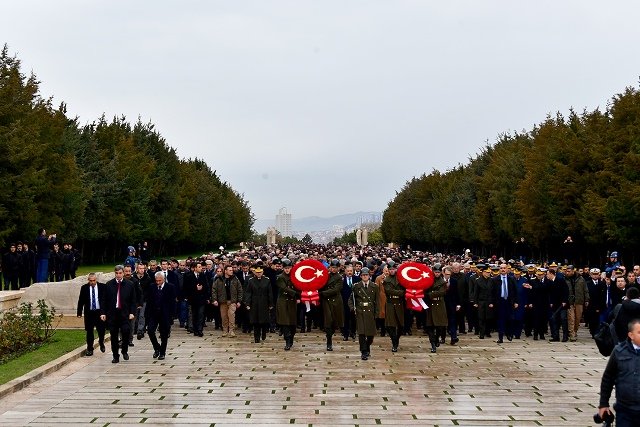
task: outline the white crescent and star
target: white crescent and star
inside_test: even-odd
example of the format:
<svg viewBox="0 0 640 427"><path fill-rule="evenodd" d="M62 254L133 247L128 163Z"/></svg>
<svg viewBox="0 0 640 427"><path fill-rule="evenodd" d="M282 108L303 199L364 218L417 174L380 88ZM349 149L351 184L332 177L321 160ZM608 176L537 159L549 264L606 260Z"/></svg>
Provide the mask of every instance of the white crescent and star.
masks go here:
<svg viewBox="0 0 640 427"><path fill-rule="evenodd" d="M304 283L309 283L313 281L317 278L322 277L324 272L311 266L307 265L304 265L297 269L295 273L295 277L299 282ZM306 279L302 277L302 271L308 269L315 270L314 276L309 279Z"/></svg>
<svg viewBox="0 0 640 427"><path fill-rule="evenodd" d="M430 274L428 272L424 272L418 268L413 266L408 266L402 270L401 274L404 279L410 282L417 282L425 278L429 278ZM421 273L420 277L416 278L410 278L408 274L409 270L415 270Z"/></svg>

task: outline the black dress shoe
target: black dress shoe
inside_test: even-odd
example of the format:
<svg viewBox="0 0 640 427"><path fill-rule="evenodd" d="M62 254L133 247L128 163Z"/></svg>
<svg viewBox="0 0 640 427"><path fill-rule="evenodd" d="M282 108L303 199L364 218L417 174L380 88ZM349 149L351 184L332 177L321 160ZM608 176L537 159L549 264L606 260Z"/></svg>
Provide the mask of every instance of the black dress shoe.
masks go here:
<svg viewBox="0 0 640 427"><path fill-rule="evenodd" d="M440 343L444 344L446 340L444 339L446 338L440 338Z"/></svg>
<svg viewBox="0 0 640 427"><path fill-rule="evenodd" d="M333 351L333 347L331 346L327 346L327 351Z"/></svg>
<svg viewBox="0 0 640 427"><path fill-rule="evenodd" d="M112 361L112 363L119 363L119 358L113 358Z"/></svg>
<svg viewBox="0 0 640 427"><path fill-rule="evenodd" d="M137 335L137 339L140 340L144 337L144 333L138 333Z"/></svg>
<svg viewBox="0 0 640 427"><path fill-rule="evenodd" d="M122 356L124 360L129 360L129 356L128 353L124 353Z"/></svg>
<svg viewBox="0 0 640 427"><path fill-rule="evenodd" d="M565 337L560 341L565 342L569 341L568 340L568 339L569 338Z"/></svg>
<svg viewBox="0 0 640 427"><path fill-rule="evenodd" d="M289 351L291 348L291 347L288 343L284 348L285 351Z"/></svg>
<svg viewBox="0 0 640 427"><path fill-rule="evenodd" d="M507 337L508 341L512 341L513 340L513 336L511 335L507 335Z"/></svg>
<svg viewBox="0 0 640 427"><path fill-rule="evenodd" d="M368 360L368 356L366 354L362 354L361 356L361 360Z"/></svg>
<svg viewBox="0 0 640 427"><path fill-rule="evenodd" d="M347 336L343 336L343 341L348 341L349 337Z"/></svg>
<svg viewBox="0 0 640 427"><path fill-rule="evenodd" d="M100 344L100 350L103 354L104 352L105 354L106 348L104 344Z"/></svg>
<svg viewBox="0 0 640 427"><path fill-rule="evenodd" d="M130 341L128 345L130 346L128 347L133 347L134 345L133 341L132 341L131 342Z"/></svg>
<svg viewBox="0 0 640 427"><path fill-rule="evenodd" d="M259 338L255 338L254 341L254 343L260 343L260 339Z"/></svg>
<svg viewBox="0 0 640 427"><path fill-rule="evenodd" d="M85 356L92 356L93 354L93 350L87 350L85 354Z"/></svg>
<svg viewBox="0 0 640 427"><path fill-rule="evenodd" d="M532 337L534 338L532 339L537 341L538 340L538 336L536 335L535 335Z"/></svg>
<svg viewBox="0 0 640 427"><path fill-rule="evenodd" d="M158 360L165 360L165 356L164 354L160 354L158 358Z"/></svg>
<svg viewBox="0 0 640 427"><path fill-rule="evenodd" d="M391 351L395 353L396 351L397 353L397 347L392 347L392 350Z"/></svg>
<svg viewBox="0 0 640 427"><path fill-rule="evenodd" d="M479 339L483 339L486 337L483 335L479 335Z"/></svg>
<svg viewBox="0 0 640 427"><path fill-rule="evenodd" d="M156 359L158 358L160 353L159 350L155 350L153 354L153 358Z"/></svg>
<svg viewBox="0 0 640 427"><path fill-rule="evenodd" d="M451 345L454 345L459 342L459 339L457 338L455 338L451 340Z"/></svg>
<svg viewBox="0 0 640 427"><path fill-rule="evenodd" d="M489 334L484 335L488 338L491 338L491 335Z"/></svg>
<svg viewBox="0 0 640 427"><path fill-rule="evenodd" d="M552 338L548 341L551 342L558 342L561 340L558 338Z"/></svg>
<svg viewBox="0 0 640 427"><path fill-rule="evenodd" d="M495 342L499 344L503 343L503 340L502 339L499 339Z"/></svg>

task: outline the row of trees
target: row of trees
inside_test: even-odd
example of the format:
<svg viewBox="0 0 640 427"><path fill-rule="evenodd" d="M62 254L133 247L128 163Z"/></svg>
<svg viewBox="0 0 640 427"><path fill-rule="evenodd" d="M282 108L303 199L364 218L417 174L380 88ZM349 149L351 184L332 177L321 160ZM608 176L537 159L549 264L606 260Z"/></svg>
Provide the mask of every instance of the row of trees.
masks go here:
<svg viewBox="0 0 640 427"><path fill-rule="evenodd" d="M19 60L9 54L6 44L0 55L0 246L17 239L35 238L38 228L43 227L81 248L87 261L106 261L121 259L123 246L144 240L150 241L156 253L186 251L237 243L250 237L254 219L245 200L225 182L202 160L181 160L151 124L139 121L132 125L123 117L107 120L104 116L89 125L80 125L77 118L67 117L65 104L54 109L51 99L43 99L39 93L39 82L33 74L28 77L21 73Z"/></svg>
<svg viewBox="0 0 640 427"><path fill-rule="evenodd" d="M574 262L598 260L606 256L608 250L617 249L631 263L632 254L640 249L640 91L628 87L624 92L613 97L605 111L596 110L579 114L572 110L567 118L559 114L551 116L528 132L502 135L494 146L487 145L477 157L444 173L435 171L410 180L389 204L383 215L382 232L385 240L442 250L473 249L476 253L512 255L515 241L524 237L534 258L562 259L561 248L567 236L573 236L577 253Z"/></svg>

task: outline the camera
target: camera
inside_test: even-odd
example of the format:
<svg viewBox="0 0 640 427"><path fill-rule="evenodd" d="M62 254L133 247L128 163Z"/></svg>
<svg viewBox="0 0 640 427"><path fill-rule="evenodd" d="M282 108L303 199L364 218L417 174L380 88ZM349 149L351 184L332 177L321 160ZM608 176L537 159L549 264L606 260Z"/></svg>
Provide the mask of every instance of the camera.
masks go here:
<svg viewBox="0 0 640 427"><path fill-rule="evenodd" d="M615 419L614 413L610 412L605 412L603 417L600 417L599 413L594 414L593 419L595 424L602 424L607 427L608 427L612 426Z"/></svg>

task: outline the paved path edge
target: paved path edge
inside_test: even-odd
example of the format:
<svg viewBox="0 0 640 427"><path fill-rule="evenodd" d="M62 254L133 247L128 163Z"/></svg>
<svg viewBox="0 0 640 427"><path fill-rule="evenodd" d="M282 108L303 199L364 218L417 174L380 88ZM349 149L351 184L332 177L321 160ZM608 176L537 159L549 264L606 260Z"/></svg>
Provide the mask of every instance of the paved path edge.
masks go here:
<svg viewBox="0 0 640 427"><path fill-rule="evenodd" d="M66 354L42 366L31 371L0 386L0 399L20 390L50 374L54 373L70 363L82 357L86 354L86 345L82 345ZM110 337L108 334L105 338L105 344L110 342ZM94 343L94 349L98 349L99 345Z"/></svg>

